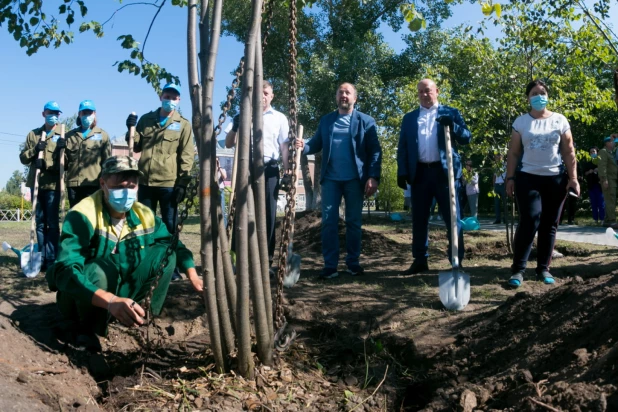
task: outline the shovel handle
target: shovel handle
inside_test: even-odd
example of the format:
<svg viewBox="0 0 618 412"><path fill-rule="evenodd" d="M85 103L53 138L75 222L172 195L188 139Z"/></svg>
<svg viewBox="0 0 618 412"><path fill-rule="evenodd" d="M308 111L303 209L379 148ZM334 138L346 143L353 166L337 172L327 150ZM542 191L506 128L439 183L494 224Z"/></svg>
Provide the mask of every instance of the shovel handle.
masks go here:
<svg viewBox="0 0 618 412"><path fill-rule="evenodd" d="M64 156L65 150L63 147L59 152L59 174L60 196L60 200L61 220L64 220L65 210L65 179L64 181L65 173L65 160ZM63 139L65 138L65 125L64 123L60 125L60 138Z"/></svg>
<svg viewBox="0 0 618 412"><path fill-rule="evenodd" d="M36 216L37 198L39 186L38 182L40 173L40 169L37 168L35 172L34 180L33 184L32 207L31 223L30 236L30 264L32 264L34 243L36 227ZM45 131L43 131L41 136L40 141L45 142L47 135ZM44 151L40 151L38 154L38 159L44 159Z"/></svg>
<svg viewBox="0 0 618 412"><path fill-rule="evenodd" d="M131 126L129 129L129 138L128 145L129 153L129 157L133 157L134 140L135 130L135 126ZM136 116L136 112L132 112L131 114Z"/></svg>
<svg viewBox="0 0 618 412"><path fill-rule="evenodd" d="M457 228L458 226L456 197L455 182L453 159L453 152L451 142L450 130L448 126L444 126L444 130L446 151L446 156L448 171L449 197L450 214L451 218L451 257L453 270L459 267L458 254L458 232Z"/></svg>

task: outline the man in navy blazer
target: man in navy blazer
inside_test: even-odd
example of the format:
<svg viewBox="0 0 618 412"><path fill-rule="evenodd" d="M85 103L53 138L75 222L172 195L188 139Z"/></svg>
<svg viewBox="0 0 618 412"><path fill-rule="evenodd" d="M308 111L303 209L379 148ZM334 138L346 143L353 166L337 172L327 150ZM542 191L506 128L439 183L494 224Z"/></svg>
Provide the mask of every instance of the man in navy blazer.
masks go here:
<svg viewBox="0 0 618 412"><path fill-rule="evenodd" d="M338 276L339 244L338 230L339 208L343 196L345 201L346 244L347 254L346 260L347 272L353 275L362 274L364 270L359 263L361 247L361 231L363 196L371 196L376 192L380 178L382 153L377 134L375 119L354 109L357 98L356 87L349 83L344 83L339 86L336 96L337 110L322 117L316 132L312 139L305 144L301 139L296 142L297 147L303 148L304 154L313 154L323 150L320 183L322 187L322 248L324 259L324 266L320 278L330 279Z"/></svg>
<svg viewBox="0 0 618 412"><path fill-rule="evenodd" d="M404 116L402 121L397 153L398 171L398 185L405 189L407 182L412 187L412 214L413 228L412 251L414 260L410 268L401 273L405 275L420 273L428 270L428 223L432 201L435 196L446 227L449 240L449 261L451 257L450 232L451 224L450 207L444 126L449 126L452 139L463 146L471 141L471 134L458 110L438 103L438 90L436 85L431 79L425 79L417 84L420 107ZM455 186L457 191L462 175L461 161L456 147L453 143L453 162L455 177ZM458 222L458 254L460 265L464 256L463 236L461 226ZM457 213L459 217L459 202L457 201Z"/></svg>

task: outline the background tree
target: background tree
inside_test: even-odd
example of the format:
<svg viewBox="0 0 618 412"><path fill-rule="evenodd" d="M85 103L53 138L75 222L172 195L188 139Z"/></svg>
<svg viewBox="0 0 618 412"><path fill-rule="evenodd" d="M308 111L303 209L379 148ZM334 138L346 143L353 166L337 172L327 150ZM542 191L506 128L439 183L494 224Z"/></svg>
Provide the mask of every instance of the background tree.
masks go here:
<svg viewBox="0 0 618 412"><path fill-rule="evenodd" d="M8 180L4 189L8 194L15 196L21 196L21 184L25 181L22 173L18 170L14 170L13 174L9 180Z"/></svg>

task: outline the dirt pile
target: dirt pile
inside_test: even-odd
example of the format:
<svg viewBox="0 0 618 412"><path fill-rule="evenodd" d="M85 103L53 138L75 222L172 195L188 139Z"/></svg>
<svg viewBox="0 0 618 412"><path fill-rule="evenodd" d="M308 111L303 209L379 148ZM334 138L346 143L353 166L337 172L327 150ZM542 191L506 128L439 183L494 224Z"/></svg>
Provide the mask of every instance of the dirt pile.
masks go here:
<svg viewBox="0 0 618 412"><path fill-rule="evenodd" d="M322 213L318 211L297 213L295 221L294 244L295 251L307 251L321 254L322 250L321 233L322 222L321 224ZM385 235L362 228L362 249L360 253L376 255L388 254L396 250L407 250L406 246L386 237ZM340 218L338 224L339 241L340 249L345 251L345 224L344 220Z"/></svg>
<svg viewBox="0 0 618 412"><path fill-rule="evenodd" d="M570 283L539 296L523 292L514 295L487 318L487 314L466 320L455 344L435 357L433 370L427 380L421 383L422 388L433 392L433 400L427 404L420 405L418 396L411 389L403 403L412 410L441 411L457 409L466 411L491 409L524 411L531 410L607 411L618 410L618 325L615 320L618 309L618 273L586 281L576 276Z"/></svg>

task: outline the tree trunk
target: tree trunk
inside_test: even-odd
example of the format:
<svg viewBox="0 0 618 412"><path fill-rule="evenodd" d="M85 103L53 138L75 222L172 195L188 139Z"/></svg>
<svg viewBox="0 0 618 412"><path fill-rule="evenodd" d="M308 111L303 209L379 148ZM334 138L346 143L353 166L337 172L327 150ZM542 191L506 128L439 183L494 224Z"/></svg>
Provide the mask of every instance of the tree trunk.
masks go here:
<svg viewBox="0 0 618 412"><path fill-rule="evenodd" d="M238 329L238 366L240 374L246 378L253 378L254 366L251 354L251 343L249 313L249 281L248 214L248 207L250 147L251 101L254 82L255 45L260 22L262 0L253 0L252 21L245 45L245 69L242 84L242 89L240 115L240 125L237 149L239 151L238 160L236 236L236 248L237 258L236 262L238 291L237 325Z"/></svg>
<svg viewBox="0 0 618 412"><path fill-rule="evenodd" d="M248 203L248 224L250 265L251 273L251 288L253 292L253 309L255 323L258 357L264 364L268 366L272 365L273 351L272 336L269 326L266 313L266 303L264 297L262 281L262 274L256 222L255 209L253 195L251 188L249 186Z"/></svg>
<svg viewBox="0 0 618 412"><path fill-rule="evenodd" d="M224 350L224 354L228 355L234 351L235 347L235 339L230 318L230 314L226 290L226 285L224 276L223 259L223 252L220 247L221 243L219 240L217 247L216 254L217 261L216 264L216 291L217 305L220 317L221 331L223 336ZM219 205L218 209L220 212L221 208ZM220 219L223 219L222 214Z"/></svg>
<svg viewBox="0 0 618 412"><path fill-rule="evenodd" d="M252 266L259 270L263 280L259 283L264 287L262 295L265 303L266 317L268 324L269 336L274 337L273 325L272 304L269 270L269 255L266 222L266 202L264 163L263 132L263 106L262 101L263 79L262 49L260 40L262 35L258 25L258 30L255 54L255 65L253 104L254 109L253 124L253 194L255 201L255 217L260 260L260 266ZM272 362L272 352L268 362ZM265 344L272 346L272 341ZM261 357L262 362L266 363Z"/></svg>
<svg viewBox="0 0 618 412"><path fill-rule="evenodd" d="M237 306L237 293L236 282L233 269L230 251L230 244L225 229L225 225L222 216L222 212L221 205L218 205L218 216L221 212L221 218L218 223L219 230L218 243L219 248L222 254L223 267L223 271L226 288L226 292L228 303L228 307L231 313L231 321L233 329L237 334L237 312L236 314Z"/></svg>
<svg viewBox="0 0 618 412"><path fill-rule="evenodd" d="M211 199L215 185L215 180L212 173L212 167L216 153L213 135L213 124L212 101L216 58L217 54L220 31L222 0L215 0L210 34L204 33L204 29L208 27L206 21L209 15L204 11L207 6L207 2L203 0L201 4L202 9L201 34L202 41L200 55L204 71L202 71L202 91L200 131L197 135L200 157L200 205L201 227L201 254L209 329L213 354L218 372L226 371L226 366L221 339L221 329L217 304L215 270L215 251L217 228L213 226L214 214ZM194 67L189 67L190 76L194 76ZM204 38L209 38L210 42L204 42ZM189 13L193 13L193 9L189 7ZM195 44L193 40L189 45Z"/></svg>

